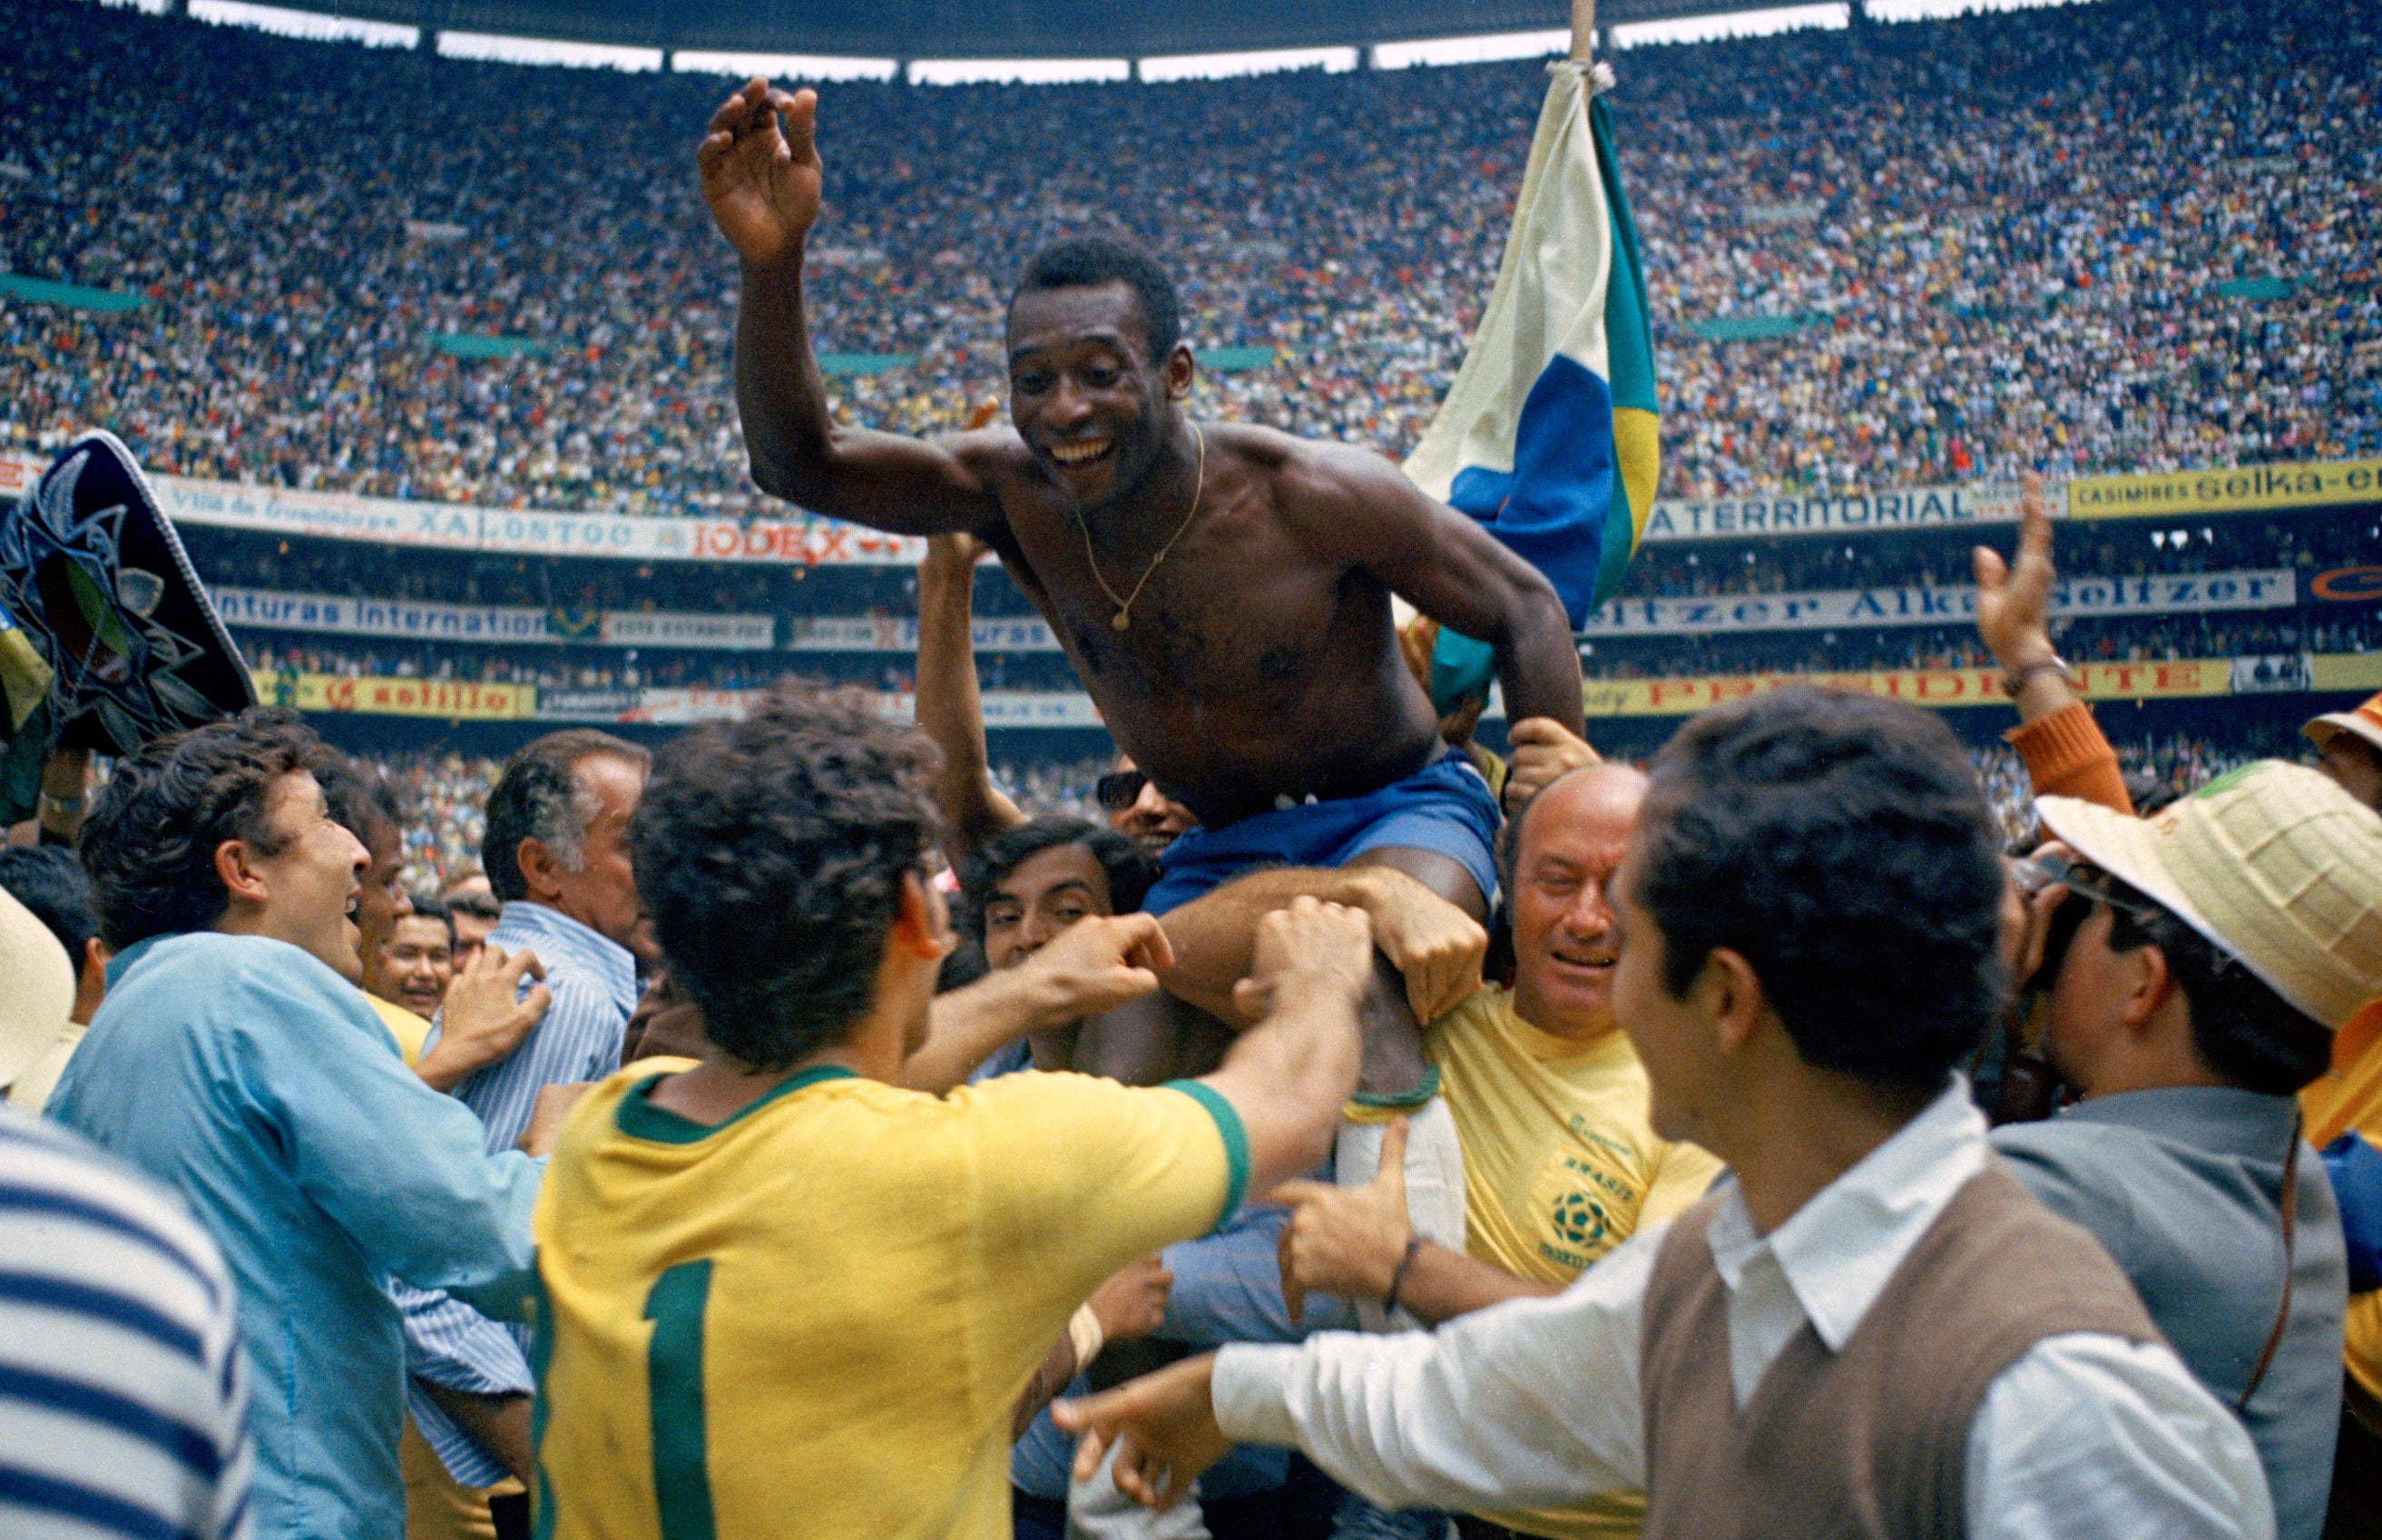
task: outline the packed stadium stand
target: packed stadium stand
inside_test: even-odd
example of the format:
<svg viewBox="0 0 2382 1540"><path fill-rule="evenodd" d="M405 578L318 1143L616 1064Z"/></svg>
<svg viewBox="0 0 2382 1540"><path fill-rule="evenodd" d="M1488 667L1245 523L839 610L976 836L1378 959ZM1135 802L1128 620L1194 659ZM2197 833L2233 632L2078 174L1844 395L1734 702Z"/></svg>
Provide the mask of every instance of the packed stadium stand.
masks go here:
<svg viewBox="0 0 2382 1540"><path fill-rule="evenodd" d="M2376 300L2377 9L2372 3L2265 0L2216 6L2108 0L2090 6L1628 52L1616 57L1621 160L1642 234L1663 388L1665 491L1686 496L2336 458L2382 450L2382 300ZM290 41L45 0L11 6L21 47L0 63L5 269L141 301L121 313L5 302L5 432L39 445L84 422L110 423L156 467L417 499L640 512L759 511L723 377L736 270L695 196L690 148L722 84L717 78L553 71ZM1404 452L1430 418L1490 288L1543 76L1527 63L1169 84L829 88L827 212L815 244L812 314L821 349L851 367L849 419L913 430L950 427L994 385L1001 306L1026 254L1062 232L1123 227L1169 256L1187 294L1195 344L1273 363L1208 376L1206 410ZM140 80L143 110L126 113L92 80Z"/></svg>
<svg viewBox="0 0 2382 1540"><path fill-rule="evenodd" d="M27 468L85 425L108 426L190 493L175 516L266 691L388 757L424 809L413 844L424 883L471 848L493 756L558 720L657 732L789 672L905 696L913 676L915 545L859 557L768 534L800 514L752 487L728 378L737 268L695 193L691 147L722 79L535 68L289 40L62 0L21 0L11 19L43 44L0 51L0 448ZM1592 737L1634 756L1745 676L1874 671L1948 707L2014 821L2026 800L1963 599L1973 543L2008 544L2009 482L2355 461L2382 454L2382 287L2374 204L2382 182L2382 5L2268 0L2210 7L2102 0L2094 4L1616 53L1616 138L1645 257L1660 388L1664 499L1619 597L1580 637ZM1544 74L1529 62L1160 84L825 87L828 198L808 275L817 339L847 423L946 430L1000 390L1001 307L1027 254L1064 232L1125 231L1161 252L1182 285L1202 367L1194 411L1406 453L1449 385L1494 276ZM2179 786L2254 754L2287 752L2310 705L2382 685L2382 534L2367 496L2271 494L2115 511L2068 499L2058 559L2076 598L2059 634L2132 770ZM1030 807L1082 811L1109 745L1025 595L990 565L977 578L978 649L999 775ZM317 519L206 513L231 483L280 499L382 498L346 539ZM1923 513L1863 520L1888 488L1936 488ZM139 111L98 85L138 79ZM672 547L645 519L704 532Z"/></svg>

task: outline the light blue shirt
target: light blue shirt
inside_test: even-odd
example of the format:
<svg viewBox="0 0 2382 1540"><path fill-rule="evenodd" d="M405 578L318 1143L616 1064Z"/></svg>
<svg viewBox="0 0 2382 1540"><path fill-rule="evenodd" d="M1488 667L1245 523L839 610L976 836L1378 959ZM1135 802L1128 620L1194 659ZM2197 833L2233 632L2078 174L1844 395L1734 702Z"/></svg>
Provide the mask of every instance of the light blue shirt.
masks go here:
<svg viewBox="0 0 2382 1540"><path fill-rule="evenodd" d="M627 950L579 921L535 902L510 901L487 941L510 953L526 946L540 958L553 1000L539 1023L509 1058L473 1073L458 1085L453 1095L479 1115L490 1152L512 1149L529 1124L538 1092L546 1086L599 1079L618 1069L625 1027L637 997L634 958ZM485 1395L528 1395L534 1387L527 1357L529 1332L493 1322L467 1305L436 1293L399 1287L396 1295L404 1312L408 1374L450 1388ZM456 1481L474 1488L495 1485L510 1472L457 1424L420 1387L408 1381L407 1405L424 1438Z"/></svg>
<svg viewBox="0 0 2382 1540"><path fill-rule="evenodd" d="M48 1114L178 1191L218 1244L233 1277L250 1367L256 1466L252 1494L259 1540L397 1540L404 1529L398 1457L403 1350L391 1279L468 1292L487 1309L518 1312L533 1275L531 1217L543 1165L515 1152L490 1157L470 1112L417 1079L361 991L299 947L265 938L198 932L152 938L127 949L111 963L108 994L50 1099Z"/></svg>

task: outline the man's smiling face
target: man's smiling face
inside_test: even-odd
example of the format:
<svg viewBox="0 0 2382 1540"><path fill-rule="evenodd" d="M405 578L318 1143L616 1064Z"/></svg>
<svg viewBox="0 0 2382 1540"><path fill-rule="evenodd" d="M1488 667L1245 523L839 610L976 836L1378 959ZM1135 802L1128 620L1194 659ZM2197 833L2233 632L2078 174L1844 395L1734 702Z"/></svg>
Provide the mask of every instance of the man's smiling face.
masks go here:
<svg viewBox="0 0 2382 1540"><path fill-rule="evenodd" d="M1018 295L1009 314L1008 336L1012 420L1045 475L1074 507L1085 511L1105 507L1141 486L1160 455L1174 418L1170 405L1188 392L1191 366L1188 350L1180 345L1165 358L1150 358L1143 319L1131 287L1121 279L1105 284L1030 290Z"/></svg>

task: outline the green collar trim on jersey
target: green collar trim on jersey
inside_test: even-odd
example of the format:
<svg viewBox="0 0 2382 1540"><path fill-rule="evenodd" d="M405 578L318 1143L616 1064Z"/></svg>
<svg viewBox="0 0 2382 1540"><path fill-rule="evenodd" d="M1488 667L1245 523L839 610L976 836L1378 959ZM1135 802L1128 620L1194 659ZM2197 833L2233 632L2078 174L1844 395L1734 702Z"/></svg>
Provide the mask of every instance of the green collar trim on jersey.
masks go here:
<svg viewBox="0 0 2382 1540"><path fill-rule="evenodd" d="M697 1142L727 1128L788 1094L829 1080L858 1078L852 1070L837 1065L821 1065L792 1076L718 1125L703 1125L676 1113L655 1105L649 1099L650 1090L669 1073L657 1073L633 1085L619 1104L616 1120L620 1132L630 1137L657 1142L684 1144Z"/></svg>

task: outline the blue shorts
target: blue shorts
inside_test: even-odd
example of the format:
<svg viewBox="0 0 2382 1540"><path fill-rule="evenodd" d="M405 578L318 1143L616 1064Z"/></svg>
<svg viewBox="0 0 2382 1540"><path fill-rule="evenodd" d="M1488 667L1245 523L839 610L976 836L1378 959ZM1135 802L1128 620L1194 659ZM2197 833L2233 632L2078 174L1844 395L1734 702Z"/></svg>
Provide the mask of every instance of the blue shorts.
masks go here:
<svg viewBox="0 0 2382 1540"><path fill-rule="evenodd" d="M1253 869L1278 866L1336 868L1367 852L1384 847L1421 848L1459 862L1477 884L1484 903L1492 903L1497 886L1493 848L1500 820L1498 806L1479 771L1460 754L1449 753L1401 781L1363 795L1311 802L1256 815L1220 828L1189 830L1166 848L1161 857L1161 875L1143 902L1144 911L1161 915Z"/></svg>

